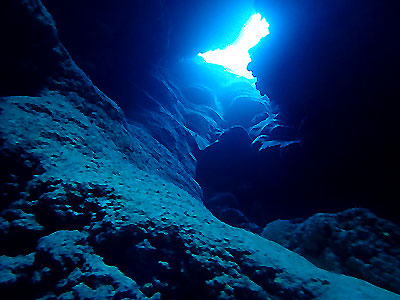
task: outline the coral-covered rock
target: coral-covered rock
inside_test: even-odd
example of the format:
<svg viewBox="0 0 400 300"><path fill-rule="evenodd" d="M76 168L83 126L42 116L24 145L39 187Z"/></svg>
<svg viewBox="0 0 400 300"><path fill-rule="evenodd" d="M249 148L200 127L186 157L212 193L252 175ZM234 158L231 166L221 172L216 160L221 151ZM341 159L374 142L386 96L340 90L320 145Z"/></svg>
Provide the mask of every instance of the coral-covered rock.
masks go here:
<svg viewBox="0 0 400 300"><path fill-rule="evenodd" d="M391 222L379 218L366 209L351 209L335 214L317 214L305 220L296 220L290 221L278 220L267 225L262 232L262 236L279 243L285 247L294 251L305 257L318 266L327 270L352 276L363 279L373 284L399 293L400 259L400 228Z"/></svg>

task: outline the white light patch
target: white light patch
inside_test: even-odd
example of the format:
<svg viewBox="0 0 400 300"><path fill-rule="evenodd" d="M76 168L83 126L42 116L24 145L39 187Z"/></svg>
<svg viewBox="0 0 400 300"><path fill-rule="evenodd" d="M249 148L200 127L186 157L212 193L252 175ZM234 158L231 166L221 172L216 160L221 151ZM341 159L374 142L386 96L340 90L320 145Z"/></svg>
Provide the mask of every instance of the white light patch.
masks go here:
<svg viewBox="0 0 400 300"><path fill-rule="evenodd" d="M208 63L222 65L226 70L239 76L242 76L248 79L254 79L254 78L251 72L247 70L247 66L251 62L251 58L248 52L254 46L264 37L269 34L268 26L269 26L265 19L258 13L254 13L243 27L239 36L234 43L221 50L222 49L218 49L197 54L201 57Z"/></svg>

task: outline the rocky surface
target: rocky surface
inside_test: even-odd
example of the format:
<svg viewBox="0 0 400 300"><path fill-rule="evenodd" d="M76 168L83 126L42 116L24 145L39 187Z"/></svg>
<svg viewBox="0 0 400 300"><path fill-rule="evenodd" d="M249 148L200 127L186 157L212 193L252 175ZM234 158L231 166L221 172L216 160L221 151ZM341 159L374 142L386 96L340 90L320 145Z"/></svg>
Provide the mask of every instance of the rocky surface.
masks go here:
<svg viewBox="0 0 400 300"><path fill-rule="evenodd" d="M98 90L87 77L73 62L68 53L59 42L53 20L38 0L2 1L3 28L12 28L25 34L15 36L16 43L4 43L3 49L10 60L1 71L2 78L8 78L1 86L0 117L1 179L0 278L0 292L3 299L273 299L400 299L397 295L357 279L319 269L299 255L248 231L232 227L216 219L204 206L200 200L200 191L187 168L174 151L182 149L178 140L158 141L166 136L157 137L138 120L129 125L118 106ZM162 112L159 126L171 124L171 115L158 106ZM185 140L178 127L167 127L177 137ZM188 158L191 153L181 153ZM42 68L43 59L47 67ZM25 40L28 36L33 43Z"/></svg>
<svg viewBox="0 0 400 300"><path fill-rule="evenodd" d="M400 293L400 228L391 222L379 218L366 209L351 209L335 214L317 214L305 220L296 220L290 221L280 220L267 224L261 235L276 242L308 259L317 266L327 270L356 277L397 293Z"/></svg>

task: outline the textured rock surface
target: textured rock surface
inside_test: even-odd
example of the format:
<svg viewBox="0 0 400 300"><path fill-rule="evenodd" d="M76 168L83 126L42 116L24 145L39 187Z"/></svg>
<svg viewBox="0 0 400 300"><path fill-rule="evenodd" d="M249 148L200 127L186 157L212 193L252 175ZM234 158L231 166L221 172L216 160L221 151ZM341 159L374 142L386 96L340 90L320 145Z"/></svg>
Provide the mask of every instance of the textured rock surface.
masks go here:
<svg viewBox="0 0 400 300"><path fill-rule="evenodd" d="M268 224L262 232L263 236L284 246L300 254L318 266L324 269L360 278L378 286L400 293L400 228L391 222L379 218L367 210L363 209L350 209L341 213L333 214L317 214L305 220L284 221L280 220Z"/></svg>
<svg viewBox="0 0 400 300"><path fill-rule="evenodd" d="M26 67L25 63L9 64L1 69L2 75L14 72L2 89L2 97L0 102L1 200L0 292L3 299L143 299L151 297L156 299L400 299L399 296L357 279L328 272L317 268L300 256L275 243L244 230L231 227L217 220L195 196L200 194L193 180L173 152L143 129L139 122L129 125L118 107L91 84L90 80L77 68L58 40L52 20L38 1L2 1L10 17L1 21L19 20L17 26L36 42L26 44L16 62L31 61L34 67ZM49 69L41 69L41 60L30 59L32 45L53 59L48 60ZM8 55L19 49L21 43L4 45ZM35 83L38 68L44 72Z"/></svg>

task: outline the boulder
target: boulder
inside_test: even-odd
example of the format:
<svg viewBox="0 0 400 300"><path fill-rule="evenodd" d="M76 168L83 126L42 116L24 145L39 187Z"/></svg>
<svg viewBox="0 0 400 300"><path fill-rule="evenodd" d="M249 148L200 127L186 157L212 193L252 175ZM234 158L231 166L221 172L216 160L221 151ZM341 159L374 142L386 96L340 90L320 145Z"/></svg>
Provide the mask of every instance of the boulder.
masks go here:
<svg viewBox="0 0 400 300"><path fill-rule="evenodd" d="M280 220L267 224L262 233L263 236L282 245L287 248L292 250L307 258L316 265L327 270L363 279L373 284L392 291L398 293L400 284L398 279L400 274L400 228L394 224L378 217L366 209L350 209L340 213L332 214L320 213L304 220Z"/></svg>

